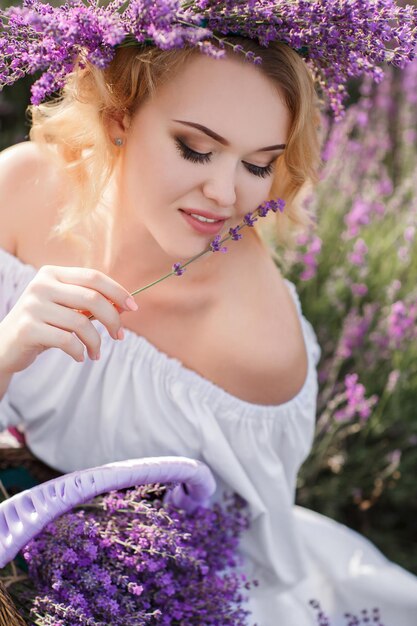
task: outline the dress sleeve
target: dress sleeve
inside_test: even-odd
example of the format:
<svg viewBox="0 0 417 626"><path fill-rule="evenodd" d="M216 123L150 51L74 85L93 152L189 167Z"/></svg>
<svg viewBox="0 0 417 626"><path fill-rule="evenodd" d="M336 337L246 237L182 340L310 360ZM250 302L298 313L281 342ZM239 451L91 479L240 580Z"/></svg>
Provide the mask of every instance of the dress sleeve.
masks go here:
<svg viewBox="0 0 417 626"><path fill-rule="evenodd" d="M10 311L27 285L36 273L36 269L29 265L22 263L19 259L0 248L0 323ZM7 391L4 396L0 401L0 431L5 429L9 426L16 426L18 421L9 400Z"/></svg>
<svg viewBox="0 0 417 626"><path fill-rule="evenodd" d="M27 285L36 273L35 267L22 263L19 259L0 248L0 321L7 315L16 302Z"/></svg>

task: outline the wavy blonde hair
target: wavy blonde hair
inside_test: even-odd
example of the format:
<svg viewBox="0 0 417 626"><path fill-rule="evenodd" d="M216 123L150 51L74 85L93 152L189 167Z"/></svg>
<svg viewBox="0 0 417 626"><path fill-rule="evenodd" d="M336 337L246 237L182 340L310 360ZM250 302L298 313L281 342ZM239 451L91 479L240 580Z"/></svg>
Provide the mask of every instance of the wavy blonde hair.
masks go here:
<svg viewBox="0 0 417 626"><path fill-rule="evenodd" d="M94 222L97 207L110 180L119 152L112 142L107 131L106 121L115 117L133 116L140 105L165 81L171 79L193 55L202 53L191 47L166 51L154 47L137 45L118 48L110 65L104 71L88 63L78 65L70 75L60 97L30 109L32 120L30 139L53 151L61 160L71 180L72 199L63 208L53 233L63 236L69 233L78 226ZM312 223L310 217L302 205L303 192L317 181L320 162L319 117L318 102L311 73L300 56L284 44L274 42L266 48L251 40L235 36L224 39L229 43L242 45L244 49L262 58L261 71L276 84L290 112L291 125L286 149L277 161L270 194L271 198L281 197L287 202L284 214L277 214L274 219L273 236L280 243L288 243L294 239L293 235ZM264 239L267 217L258 233ZM228 52L238 58L239 54Z"/></svg>

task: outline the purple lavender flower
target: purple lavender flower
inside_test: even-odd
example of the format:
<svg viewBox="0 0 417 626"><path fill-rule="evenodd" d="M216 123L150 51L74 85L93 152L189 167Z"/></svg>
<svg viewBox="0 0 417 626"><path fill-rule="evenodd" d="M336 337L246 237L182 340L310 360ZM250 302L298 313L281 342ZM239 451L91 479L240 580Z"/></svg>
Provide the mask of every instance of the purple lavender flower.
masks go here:
<svg viewBox="0 0 417 626"><path fill-rule="evenodd" d="M399 300L392 304L390 313L387 320L388 328L388 336L395 346L399 347L404 339L411 339L415 333L417 317L417 306L414 304L407 306L405 302Z"/></svg>
<svg viewBox="0 0 417 626"><path fill-rule="evenodd" d="M227 247L221 247L221 235L217 235L212 241L210 244L210 249L214 252L215 252L219 251L223 253L227 252Z"/></svg>
<svg viewBox="0 0 417 626"><path fill-rule="evenodd" d="M179 276L183 275L186 270L184 269L186 268L182 268L181 264L177 262L178 263L174 263L174 264L172 267L173 272L178 276Z"/></svg>
<svg viewBox="0 0 417 626"><path fill-rule="evenodd" d="M369 418L371 414L371 410L378 401L378 397L374 395L367 399L365 397L366 388L358 382L358 376L355 372L354 374L350 374L345 377L345 398L347 402L345 407L335 412L334 417L336 421L345 421L353 419L357 415L364 420Z"/></svg>
<svg viewBox="0 0 417 626"><path fill-rule="evenodd" d="M353 251L348 255L348 258L351 263L359 267L363 266L365 262L365 257L368 251L368 248L365 243L364 240L359 238L355 242Z"/></svg>
<svg viewBox="0 0 417 626"><path fill-rule="evenodd" d="M298 236L297 241L299 245L304 247L304 251L296 251L294 261L302 265L303 269L300 275L300 280L307 281L313 278L316 274L318 266L318 260L322 247L322 239L316 235L312 234L310 235L305 234Z"/></svg>
<svg viewBox="0 0 417 626"><path fill-rule="evenodd" d="M246 226L253 227L257 220L253 213L249 212L244 216L243 221Z"/></svg>
<svg viewBox="0 0 417 626"><path fill-rule="evenodd" d="M369 332L372 323L378 306L373 304L365 306L363 315L360 314L357 308L353 308L348 314L344 321L342 332L336 354L338 358L345 359L350 358L355 351L362 348L366 337Z"/></svg>
<svg viewBox="0 0 417 626"><path fill-rule="evenodd" d="M368 294L368 286L364 283L352 283L350 287L353 295L360 298L363 297Z"/></svg>
<svg viewBox="0 0 417 626"><path fill-rule="evenodd" d="M347 235L350 238L356 237L359 233L361 227L370 223L370 217L372 208L369 202L366 201L359 197L355 201L350 212L345 216L344 220L348 228Z"/></svg>
<svg viewBox="0 0 417 626"><path fill-rule="evenodd" d="M236 0L232 2L198 0L192 3L181 0L115 0L102 7L90 0L78 0L56 7L34 0L24 0L23 7L14 7L1 11L0 58L6 59L0 68L0 87L13 83L24 75L40 71L48 74L48 80L39 82L33 93L33 102L37 103L62 86L66 75L78 60L82 63L87 59L101 67L107 65L117 45L149 42L163 49L193 46L214 58L225 56L225 43L221 36L234 33L257 40L266 47L271 41L281 41L300 52L327 96L335 118L342 117L347 81L354 76L367 75L380 82L383 74L379 66L383 61L401 67L414 58L414 50L417 39L417 9L410 6L398 7L396 1L350 0L348 12L339 0L294 1L283 3L272 0ZM260 58L230 42L230 49L259 65Z"/></svg>
<svg viewBox="0 0 417 626"><path fill-rule="evenodd" d="M157 485L138 488L124 492L115 492L99 498L81 510L66 514L51 524L26 547L24 555L28 563L30 576L38 591L32 610L41 626L63 623L67 626L86 624L116 626L158 624L167 626L175 622L201 626L245 626L249 612L242 607L245 599L244 589L250 587L245 577L233 571L240 561L236 551L241 533L248 527L248 518L244 502L237 496L226 496L223 505L216 504L210 509L200 507L191 515L169 505L163 506L160 498L165 489Z"/></svg>
<svg viewBox="0 0 417 626"><path fill-rule="evenodd" d="M285 200L279 199L273 199L266 201L259 206L257 210L258 216L265 217L271 211L275 213L279 211L279 212L283 212L285 205Z"/></svg>
<svg viewBox="0 0 417 626"><path fill-rule="evenodd" d="M344 617L346 621L344 626L365 626L372 623L373 626L384 626L381 622L380 610L377 608L373 608L372 612L366 609L362 609L359 614L359 617L351 612L345 612ZM312 608L316 613L317 626L333 626L333 624L330 617L324 613L319 602L313 598L309 603Z"/></svg>
<svg viewBox="0 0 417 626"><path fill-rule="evenodd" d="M241 239L242 237L242 235L238 232L239 230L239 226L234 228L232 226L229 230L229 233L231 237L231 239L237 241Z"/></svg>
<svg viewBox="0 0 417 626"><path fill-rule="evenodd" d="M283 199L278 198L274 200L270 200L268 204L273 212L277 212L278 211L282 213L284 211L286 203Z"/></svg>
<svg viewBox="0 0 417 626"><path fill-rule="evenodd" d="M404 237L405 241L409 243L413 242L416 232L416 227L413 225L411 225L406 228L404 232Z"/></svg>

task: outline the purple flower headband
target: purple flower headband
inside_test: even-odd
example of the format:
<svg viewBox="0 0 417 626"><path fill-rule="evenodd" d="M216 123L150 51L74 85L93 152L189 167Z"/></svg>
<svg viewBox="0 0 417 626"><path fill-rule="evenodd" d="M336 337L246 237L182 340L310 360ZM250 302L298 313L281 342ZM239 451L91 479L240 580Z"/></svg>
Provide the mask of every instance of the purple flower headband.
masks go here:
<svg viewBox="0 0 417 626"><path fill-rule="evenodd" d="M73 0L57 8L36 0L24 0L22 7L13 7L0 12L0 90L25 75L41 71L42 75L32 87L32 103L37 105L49 95L63 87L68 73L72 71L76 62L88 61L101 68L109 65L117 46L149 43L163 49L193 46L216 59L225 55L224 36L234 34L256 40L264 47L273 41L284 42L303 56L328 99L336 118L343 114L343 103L347 95L346 84L349 78L368 74L378 81L384 76L379 65L386 62L402 67L413 58L417 37L417 8L411 6L399 7L394 0L113 0L100 7L100 0ZM262 60L251 52L245 56L257 64ZM241 46L228 44L237 52L243 52Z"/></svg>

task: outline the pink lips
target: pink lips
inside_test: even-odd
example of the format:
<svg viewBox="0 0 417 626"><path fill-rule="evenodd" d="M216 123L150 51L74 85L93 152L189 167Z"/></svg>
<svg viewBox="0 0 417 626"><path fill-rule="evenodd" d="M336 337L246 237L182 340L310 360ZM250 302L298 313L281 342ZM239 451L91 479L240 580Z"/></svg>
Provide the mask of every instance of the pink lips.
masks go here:
<svg viewBox="0 0 417 626"><path fill-rule="evenodd" d="M209 219L221 220L223 221L229 218L226 216L221 216L205 211L190 209L179 209L189 215L192 214L190 213L196 214Z"/></svg>
<svg viewBox="0 0 417 626"><path fill-rule="evenodd" d="M196 231L203 234L214 235L218 234L222 228L227 218L220 218L208 212L202 211L187 210L179 209L184 218L191 227ZM212 223L202 222L195 218L191 216L191 213L195 213L196 215L200 215L209 219L215 219L220 221Z"/></svg>

